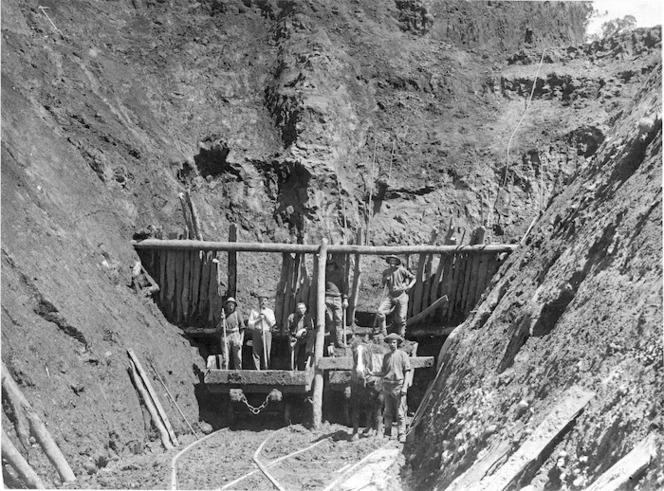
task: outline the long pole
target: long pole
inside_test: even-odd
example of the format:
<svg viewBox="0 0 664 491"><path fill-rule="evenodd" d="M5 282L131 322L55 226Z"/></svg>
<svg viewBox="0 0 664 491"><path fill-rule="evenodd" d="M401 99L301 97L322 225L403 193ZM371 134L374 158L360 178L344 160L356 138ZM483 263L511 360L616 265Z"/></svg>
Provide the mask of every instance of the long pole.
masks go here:
<svg viewBox="0 0 664 491"><path fill-rule="evenodd" d="M318 251L317 264L317 300L316 339L314 353L314 362L315 372L313 384L313 425L314 429L320 428L322 421L323 378L324 371L318 367L318 362L323 354L324 346L325 304L325 276L328 248L328 242L324 238Z"/></svg>
<svg viewBox="0 0 664 491"><path fill-rule="evenodd" d="M142 241L131 241L135 249L199 250L208 251L284 252L295 253L307 253L311 254L318 253L320 246L305 244L265 243L231 242L198 241L192 240L170 240L146 239ZM350 245L327 245L327 253L332 254L363 254L367 255L406 254L467 253L498 252L511 252L519 248L517 244L453 245L416 245L394 246L366 246Z"/></svg>

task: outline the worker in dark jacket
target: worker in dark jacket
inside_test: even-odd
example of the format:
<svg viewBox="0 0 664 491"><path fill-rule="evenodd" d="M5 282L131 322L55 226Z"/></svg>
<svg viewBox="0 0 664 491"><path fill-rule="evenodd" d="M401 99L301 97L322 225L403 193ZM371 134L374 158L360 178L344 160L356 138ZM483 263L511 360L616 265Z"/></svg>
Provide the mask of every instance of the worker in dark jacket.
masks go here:
<svg viewBox="0 0 664 491"><path fill-rule="evenodd" d="M405 442L406 418L406 401L407 387L405 378L411 367L409 357L403 350L398 349L403 342L403 337L391 332L385 339L391 351L384 356L381 371L373 374L383 378L384 413L385 427L385 436L391 437L393 422L396 416L398 441L402 443Z"/></svg>
<svg viewBox="0 0 664 491"><path fill-rule="evenodd" d="M309 360L313 359L313 352L315 336L315 327L313 319L307 312L306 304L299 302L296 307L296 312L289 315L287 323L289 338L289 347L291 359L291 370L297 369L301 370L305 368ZM300 354L304 348L305 360L303 364L299 362Z"/></svg>
<svg viewBox="0 0 664 491"><path fill-rule="evenodd" d="M225 331L222 335L222 352L224 359L224 367L230 367L230 360L233 360L232 368L236 370L242 369L242 347L244 339L244 332L245 328L243 319L241 314L237 309L237 305L236 301L233 297L229 297L225 302L224 311L221 322Z"/></svg>
<svg viewBox="0 0 664 491"><path fill-rule="evenodd" d="M395 331L404 339L406 331L406 318L409 298L407 293L414 285L417 277L401 265L401 260L396 256L390 255L385 258L389 266L382 274L382 284L387 295L381 302L378 308L377 315L377 322L383 335L386 336L386 323L385 318L394 306L394 314L393 323L396 327Z"/></svg>
<svg viewBox="0 0 664 491"><path fill-rule="evenodd" d="M326 315L326 325L325 323L326 334L329 333L328 344L328 350L331 345L338 348L345 348L347 346L343 337L343 312L348 306L348 300L346 284L343 269L334 261L328 261L326 265L326 272L325 276L326 286L325 293Z"/></svg>

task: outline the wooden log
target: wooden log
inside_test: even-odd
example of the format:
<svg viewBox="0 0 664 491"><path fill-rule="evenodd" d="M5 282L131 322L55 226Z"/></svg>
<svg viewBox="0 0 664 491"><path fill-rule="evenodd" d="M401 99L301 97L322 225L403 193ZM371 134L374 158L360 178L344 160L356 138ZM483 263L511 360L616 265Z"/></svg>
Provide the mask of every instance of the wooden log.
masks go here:
<svg viewBox="0 0 664 491"><path fill-rule="evenodd" d="M316 366L322 370L351 370L353 367L353 359L349 356L342 356L340 357L324 357L319 359ZM413 370L424 368L429 368L434 366L434 356L411 356L409 361Z"/></svg>
<svg viewBox="0 0 664 491"><path fill-rule="evenodd" d="M444 255L444 261L442 279L440 283L438 295L439 297L448 296L448 299L451 298L452 282L454 268L455 254L449 253ZM441 319L446 319L448 311L450 307L450 302L448 301L441 309Z"/></svg>
<svg viewBox="0 0 664 491"><path fill-rule="evenodd" d="M469 271L466 277L466 283L464 287L461 308L461 312L463 312L463 318L467 317L470 308L473 304L475 291L476 289L477 277L480 255L468 256L469 266Z"/></svg>
<svg viewBox="0 0 664 491"><path fill-rule="evenodd" d="M438 326L436 327L415 327L408 332L410 338L425 337L440 338L444 337L449 336L456 327L457 326L445 327Z"/></svg>
<svg viewBox="0 0 664 491"><path fill-rule="evenodd" d="M179 193L178 196L180 201L184 219L185 227L186 231L185 238L197 239L193 232L194 229L188 205L186 201L185 195L183 193Z"/></svg>
<svg viewBox="0 0 664 491"><path fill-rule="evenodd" d="M428 306L432 304L442 296L439 294L441 277L443 273L444 263L444 259L448 254L440 254L439 257L438 264L435 272L432 278L432 281L430 287Z"/></svg>
<svg viewBox="0 0 664 491"><path fill-rule="evenodd" d="M357 252L354 256L353 274L352 285L349 298L349 305L347 311L347 318L353 324L355 317L355 313L359 296L359 292L361 284L361 277L362 273L361 268L361 255ZM362 236L363 232L361 228L358 228L356 238L356 244L362 244Z"/></svg>
<svg viewBox="0 0 664 491"><path fill-rule="evenodd" d="M40 478L16 448L2 428L1 445L1 449L2 459L8 462L15 471L18 476L25 484L28 488L37 489L45 489L45 486Z"/></svg>
<svg viewBox="0 0 664 491"><path fill-rule="evenodd" d="M183 251L183 274L182 283L181 304L183 319L186 322L189 318L191 311L190 305L191 287L191 251Z"/></svg>
<svg viewBox="0 0 664 491"><path fill-rule="evenodd" d="M28 401L21 392L18 386L11 376L4 362L2 362L2 369L1 373L2 387L11 405L14 409L14 414L20 414L27 419L31 434L38 442L49 460L53 465L57 472L63 482L71 482L76 480L75 476L72 470L61 451L51 436L46 427Z"/></svg>
<svg viewBox="0 0 664 491"><path fill-rule="evenodd" d="M420 312L421 302L423 287L423 275L425 263L427 258L426 254L420 254L418 261L418 266L416 276L416 282L414 286L414 292L411 299L409 303L408 314L409 317L416 315Z"/></svg>
<svg viewBox="0 0 664 491"><path fill-rule="evenodd" d="M404 382L404 388L408 389L413 385L413 381L415 370L411 364L411 370L405 373ZM416 341L412 345L411 351L409 357L412 359L417 356L418 344ZM407 406L407 401L406 404Z"/></svg>
<svg viewBox="0 0 664 491"><path fill-rule="evenodd" d="M279 281L276 288L275 297L275 319L281 324L283 317L284 301L284 297L286 286L288 270L288 266L290 261L290 254L285 252L282 255L281 269Z"/></svg>
<svg viewBox="0 0 664 491"><path fill-rule="evenodd" d="M176 446L178 445L177 437L161 404L152 386L146 371L143 368L138 358L132 349L127 350L132 366L139 377L156 411L158 416L167 432L168 437L171 443Z"/></svg>
<svg viewBox="0 0 664 491"><path fill-rule="evenodd" d="M219 264L216 258L216 252L213 252L210 261L209 285L208 288L208 304L207 319L210 326L215 326L215 318L216 312L214 311L218 308L217 299L219 291L218 281L219 273Z"/></svg>
<svg viewBox="0 0 664 491"><path fill-rule="evenodd" d="M637 477L643 473L657 456L657 438L655 433L650 433L646 438L642 440L626 455L599 477L586 491L617 491L629 483L635 483Z"/></svg>
<svg viewBox="0 0 664 491"><path fill-rule="evenodd" d="M228 296L236 297L237 293L237 251L228 251ZM233 243L237 241L237 224L231 223L229 227L229 242Z"/></svg>
<svg viewBox="0 0 664 491"><path fill-rule="evenodd" d="M167 259L169 252L168 250L161 250L155 251L159 256L159 264L160 270L159 275L160 297L160 303L163 309L167 293L167 284L166 280L167 274Z"/></svg>
<svg viewBox="0 0 664 491"><path fill-rule="evenodd" d="M177 250L179 251L175 251L175 277L174 296L172 300L174 308L174 319L177 324L182 324L182 311L181 298L183 286L184 256L184 251Z"/></svg>
<svg viewBox="0 0 664 491"><path fill-rule="evenodd" d="M167 431L157 411L155 406L150 397L137 372L133 361L130 361L129 366L129 374L139 394L150 414L153 423L159 432L162 445L168 450L174 448Z"/></svg>
<svg viewBox="0 0 664 491"><path fill-rule="evenodd" d="M205 253L198 251L191 251L190 259L191 263L190 265L191 273L191 305L190 309L192 315L198 315L199 311L198 307L200 291L201 269L201 255Z"/></svg>
<svg viewBox="0 0 664 491"><path fill-rule="evenodd" d="M477 284L477 286L475 295L476 299L476 304L486 289L487 284L489 279L488 274L488 267L489 255L492 253L485 253L480 256L480 259Z"/></svg>
<svg viewBox="0 0 664 491"><path fill-rule="evenodd" d="M454 260L450 285L449 303L447 310L447 321L449 321L455 316L455 308L458 288L463 267L465 264L465 260L461 254L454 254Z"/></svg>
<svg viewBox="0 0 664 491"><path fill-rule="evenodd" d="M307 244L229 242L146 239L141 241L130 241L135 249L180 249L214 251L277 252L305 253L315 254L320 246ZM376 255L397 254L395 255L416 254L443 253L447 252L460 253L503 252L509 253L517 249L519 245L509 244L492 244L471 246L467 245L416 245L394 246L374 246L346 245L328 245L328 254L353 254Z"/></svg>
<svg viewBox="0 0 664 491"><path fill-rule="evenodd" d="M193 228L194 235L198 241L203 241L202 230L198 214L195 206L192 200L189 190L185 190L185 198L189 207L191 215L191 220Z"/></svg>
<svg viewBox="0 0 664 491"><path fill-rule="evenodd" d="M448 302L448 296L444 296L436 300L433 304L432 304L418 314L407 319L407 326L414 325L422 321L427 317L435 312L439 308L443 305Z"/></svg>
<svg viewBox="0 0 664 491"><path fill-rule="evenodd" d="M461 295L461 300L459 304L459 311L464 319L466 316L466 306L468 303L468 295L473 283L473 272L475 268L475 258L478 256L467 255L467 261L466 270L464 276L464 283Z"/></svg>
<svg viewBox="0 0 664 491"><path fill-rule="evenodd" d="M584 389L579 386L574 386L567 390L560 401L516 452L493 474L485 477L478 482L479 489L490 489L498 491L506 491L510 489L516 489L528 482L535 474L552 449L552 443L569 429L575 420L595 394Z"/></svg>
<svg viewBox="0 0 664 491"><path fill-rule="evenodd" d="M199 311L203 320L207 318L209 310L209 286L211 266L211 259L212 253L208 251L202 253L201 275L199 297Z"/></svg>
<svg viewBox="0 0 664 491"><path fill-rule="evenodd" d="M420 312L426 308L429 304L429 298L430 294L431 286L433 282L432 265L434 257L430 253L427 257L425 264L423 282L423 287L421 300L419 308Z"/></svg>
<svg viewBox="0 0 664 491"><path fill-rule="evenodd" d="M325 275L328 249L327 241L324 238L318 252L316 276L317 310L316 315L316 335L313 365L316 366L313 387L313 425L314 429L319 429L322 421L323 388L324 372L317 367L318 361L322 358L324 349L325 311Z"/></svg>

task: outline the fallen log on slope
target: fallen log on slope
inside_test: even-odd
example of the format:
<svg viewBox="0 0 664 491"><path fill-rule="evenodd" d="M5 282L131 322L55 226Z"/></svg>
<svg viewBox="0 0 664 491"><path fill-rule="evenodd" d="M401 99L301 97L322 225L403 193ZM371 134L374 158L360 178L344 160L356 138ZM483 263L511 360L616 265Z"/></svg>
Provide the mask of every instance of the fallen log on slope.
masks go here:
<svg viewBox="0 0 664 491"><path fill-rule="evenodd" d="M415 325L416 324L424 319L429 315L435 312L435 310L444 305L448 301L448 297L445 295L437 300L422 311L416 315L409 318L406 322L407 326Z"/></svg>
<svg viewBox="0 0 664 491"><path fill-rule="evenodd" d="M21 392L18 386L11 376L4 362L2 362L2 388L6 395L9 402L18 418L27 418L31 433L40 445L44 452L55 468L63 482L68 482L75 481L76 477L61 451L51 436L46 427L28 401Z"/></svg>
<svg viewBox="0 0 664 491"><path fill-rule="evenodd" d="M15 471L20 479L23 481L28 488L37 489L46 489L40 478L16 448L8 437L3 428L2 432L1 449L2 459L6 460Z"/></svg>

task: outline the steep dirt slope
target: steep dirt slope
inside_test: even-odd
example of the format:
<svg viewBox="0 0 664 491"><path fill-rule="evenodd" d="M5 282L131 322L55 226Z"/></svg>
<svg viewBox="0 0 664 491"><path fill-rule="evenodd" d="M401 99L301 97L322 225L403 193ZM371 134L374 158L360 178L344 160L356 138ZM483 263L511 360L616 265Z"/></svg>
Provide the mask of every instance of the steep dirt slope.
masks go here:
<svg viewBox="0 0 664 491"><path fill-rule="evenodd" d="M634 96L634 101L615 116L590 164L576 172L544 212L524 246L511 256L479 309L451 335L441 353L442 370L435 383L433 397L415 434L426 438L412 438L405 451L413 464L406 472L411 489L444 489L487 449L501 440L512 442L512 452L535 430L569 387L576 384L596 394L574 425L549 450L542 466L529 474L522 485L531 481L537 489L580 489L591 483L651 432L656 432L661 449L663 353L662 342L662 177L661 62L659 60ZM664 478L661 455L649 470L640 489L659 489Z"/></svg>

